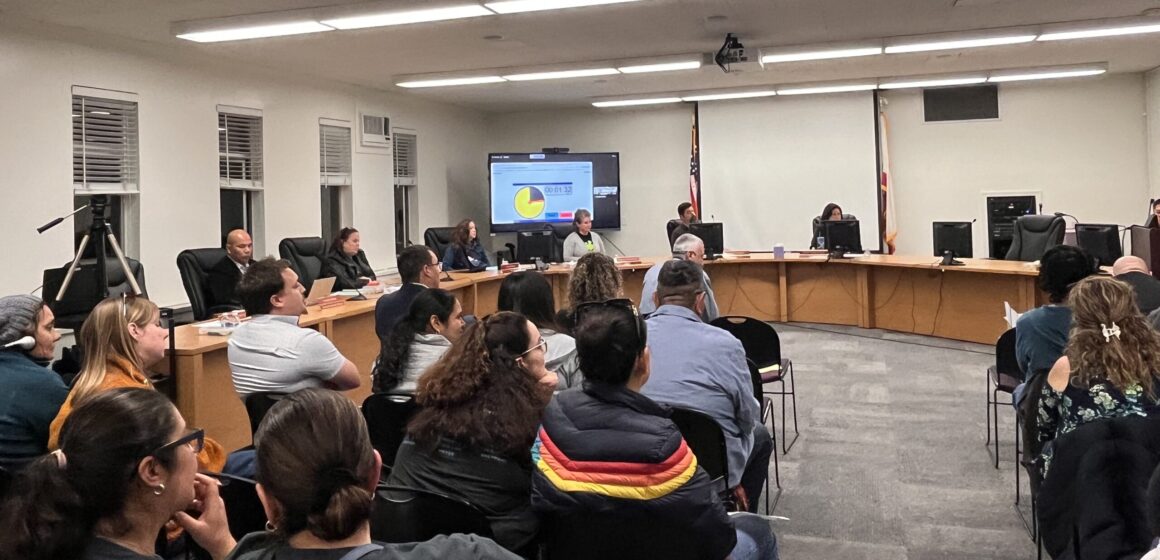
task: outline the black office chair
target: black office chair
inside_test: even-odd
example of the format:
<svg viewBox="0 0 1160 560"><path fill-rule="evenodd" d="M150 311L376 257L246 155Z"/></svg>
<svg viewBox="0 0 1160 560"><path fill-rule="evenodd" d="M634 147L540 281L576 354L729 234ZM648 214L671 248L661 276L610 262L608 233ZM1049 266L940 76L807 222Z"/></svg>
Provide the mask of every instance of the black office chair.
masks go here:
<svg viewBox="0 0 1160 560"><path fill-rule="evenodd" d="M781 391L764 391L763 395L780 395L782 403L781 413L782 421L782 452L786 455L800 436L796 411L796 387L794 379L792 360L782 357L780 339L775 329L767 323L753 318L740 316L724 316L712 321L712 325L725 330L741 341L747 358L756 363L761 373L763 385L776 382L781 384ZM787 442L786 400L788 394L793 410L794 437ZM788 390L786 381L788 377Z"/></svg>
<svg viewBox="0 0 1160 560"><path fill-rule="evenodd" d="M320 237L283 238L279 244L279 253L281 257L289 262L292 269L298 274L300 282L308 293L315 280L322 275L328 247L326 242Z"/></svg>
<svg viewBox="0 0 1160 560"><path fill-rule="evenodd" d="M413 397L409 395L394 395L382 393L369 395L362 403L362 412L367 424L368 430L373 447L380 452L384 469L389 469L393 466L397 452L405 437L406 427L409 421L419 408Z"/></svg>
<svg viewBox="0 0 1160 560"><path fill-rule="evenodd" d="M773 425L770 434L773 439L774 449L776 449L776 423L772 415L772 400L764 396L763 391L762 377L756 364L752 360L746 359L749 370L755 398L760 404L762 423L764 427L766 422L773 421ZM774 501L774 509L780 499L781 491L778 453L771 453L774 464L775 482L777 490L777 497ZM765 486L765 514L769 515L771 511L770 505L768 477L767 475Z"/></svg>
<svg viewBox="0 0 1160 560"><path fill-rule="evenodd" d="M673 232L683 223L677 219L670 219L666 224L666 241L667 245L672 246L673 236Z"/></svg>
<svg viewBox="0 0 1160 560"><path fill-rule="evenodd" d="M189 299L195 321L203 321L218 313L238 308L225 302L215 302L207 285L208 275L210 270L219 262L228 256L224 248L198 248L184 250L178 254L176 261L185 291Z"/></svg>
<svg viewBox="0 0 1160 560"><path fill-rule="evenodd" d="M256 432L265 416L268 412L285 394L268 392L260 392L248 395L243 400L249 419L252 435Z"/></svg>
<svg viewBox="0 0 1160 560"><path fill-rule="evenodd" d="M565 240L575 229L571 223L566 224L554 224L551 226L552 232L552 245L551 262L561 262L565 261L563 249Z"/></svg>
<svg viewBox="0 0 1160 560"><path fill-rule="evenodd" d="M1012 244L1004 259L1029 262L1039 260L1047 250L1063 243L1066 225L1063 216L1045 215L1025 215L1015 220Z"/></svg>
<svg viewBox="0 0 1160 560"><path fill-rule="evenodd" d="M78 268L63 299L57 302L56 296L71 265L71 261L60 268L44 270L42 293L46 303L54 311L56 327L78 330L91 311L104 298L98 297L96 259L82 259L78 264ZM108 296L132 293L132 289L118 261L110 252L105 264ZM142 296L148 297L143 266L138 260L126 258L130 270L142 291Z"/></svg>
<svg viewBox="0 0 1160 560"><path fill-rule="evenodd" d="M671 420L676 424L687 444L697 458L698 465L702 467L713 482L713 488L730 509L734 504L728 483L728 462L725 436L719 424L709 415L694 410L674 407L671 412Z"/></svg>
<svg viewBox="0 0 1160 560"><path fill-rule="evenodd" d="M1022 377L1016 357L1016 330L1012 328L1006 331L1000 336L995 345L995 364L987 368L987 403L988 407L987 422L987 442L989 446L994 439L994 468L999 469L998 409L1000 404L1008 405L1012 404L1014 390L1022 381ZM1002 403L997 399L1000 392L1005 393L1011 396L1011 400Z"/></svg>
<svg viewBox="0 0 1160 560"><path fill-rule="evenodd" d="M443 259L447 248L451 243L451 237L455 227L434 227L426 229L424 233L424 244L428 247L433 250L439 260Z"/></svg>
<svg viewBox="0 0 1160 560"><path fill-rule="evenodd" d="M434 492L397 486L380 485L376 491L375 504L370 522L372 539L388 543L404 543L425 541L439 535L448 535L457 533L472 534L490 538L492 534L490 522L481 511L470 503Z"/></svg>

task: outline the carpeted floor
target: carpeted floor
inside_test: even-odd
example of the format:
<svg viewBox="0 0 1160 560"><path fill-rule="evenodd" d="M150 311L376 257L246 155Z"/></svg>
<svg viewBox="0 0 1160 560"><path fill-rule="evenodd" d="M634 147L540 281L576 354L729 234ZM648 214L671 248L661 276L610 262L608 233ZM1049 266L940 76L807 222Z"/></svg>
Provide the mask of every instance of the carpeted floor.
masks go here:
<svg viewBox="0 0 1160 560"><path fill-rule="evenodd" d="M801 437L787 455L780 456L783 493L773 515L789 518L774 521L783 560L827 560L1034 559L1036 551L1014 509L1013 412L1009 406L1000 407L1000 470L996 470L986 445L985 369L993 360L992 347L881 331L814 325L777 324L785 356L795 361ZM775 414L780 413L780 402L775 400Z"/></svg>

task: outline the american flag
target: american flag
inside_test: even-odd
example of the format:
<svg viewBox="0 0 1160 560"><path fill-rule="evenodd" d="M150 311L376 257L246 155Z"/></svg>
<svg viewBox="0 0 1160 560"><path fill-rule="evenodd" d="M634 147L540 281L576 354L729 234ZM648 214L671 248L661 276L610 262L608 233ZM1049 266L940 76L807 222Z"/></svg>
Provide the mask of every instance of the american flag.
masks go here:
<svg viewBox="0 0 1160 560"><path fill-rule="evenodd" d="M699 132L698 131L699 103L695 102L692 118L690 162L689 191L690 203L695 214L699 217L702 215L700 204L701 195L700 180Z"/></svg>

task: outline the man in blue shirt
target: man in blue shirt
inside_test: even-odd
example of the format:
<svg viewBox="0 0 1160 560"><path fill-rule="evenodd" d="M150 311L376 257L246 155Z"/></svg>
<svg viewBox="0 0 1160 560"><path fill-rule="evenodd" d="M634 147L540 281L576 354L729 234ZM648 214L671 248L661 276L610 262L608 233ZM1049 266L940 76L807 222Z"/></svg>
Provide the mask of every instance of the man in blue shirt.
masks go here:
<svg viewBox="0 0 1160 560"><path fill-rule="evenodd" d="M1035 376L1046 373L1065 352L1071 321L1071 309L1065 306L1065 300L1072 285L1095 272L1091 257L1078 247L1059 245L1046 251L1040 261L1040 267L1037 283L1039 288L1049 295L1049 304L1028 311L1016 322L1016 358L1025 382L1015 389L1013 396L1016 407L1024 399L1024 386Z"/></svg>
<svg viewBox="0 0 1160 560"><path fill-rule="evenodd" d="M419 293L426 289L440 288L441 263L432 250L422 245L413 245L404 249L397 258L397 268L402 281L402 286L399 290L381 297L376 303L375 313L376 333L381 341L386 339L398 321L408 313L411 303Z"/></svg>
<svg viewBox="0 0 1160 560"><path fill-rule="evenodd" d="M706 297L701 266L689 260L674 260L663 263L658 272L656 289L653 298L657 308L647 321L652 359L652 371L649 383L641 390L644 395L667 405L695 410L711 416L721 427L726 440L729 487L749 511L755 511L762 487L768 475L769 460L773 449L772 438L760 419L760 406L754 394L744 350L740 342L727 332L702 322Z"/></svg>
<svg viewBox="0 0 1160 560"><path fill-rule="evenodd" d="M705 249L703 241L695 235L686 233L679 236L674 243L672 249L673 259L689 260L703 267ZM647 316L656 310L657 304L652 300L657 288L657 280L661 267L665 263L661 262L656 264L647 271L643 281L643 286L639 308L641 314ZM706 323L711 322L719 317L719 312L709 276L702 271L705 294L705 303L704 310L700 316Z"/></svg>

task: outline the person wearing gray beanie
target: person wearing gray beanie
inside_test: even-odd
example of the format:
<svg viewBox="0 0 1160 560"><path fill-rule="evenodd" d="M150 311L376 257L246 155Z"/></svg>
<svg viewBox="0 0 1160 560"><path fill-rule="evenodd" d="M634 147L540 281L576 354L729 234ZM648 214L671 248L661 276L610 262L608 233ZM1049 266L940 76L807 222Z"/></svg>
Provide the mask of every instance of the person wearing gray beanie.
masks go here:
<svg viewBox="0 0 1160 560"><path fill-rule="evenodd" d="M68 389L58 374L44 367L53 358L55 342L61 337L55 332L53 312L38 297L29 295L15 295L0 298L0 467L15 468L46 452L50 424L67 396ZM31 337L32 341L21 341L25 337Z"/></svg>

